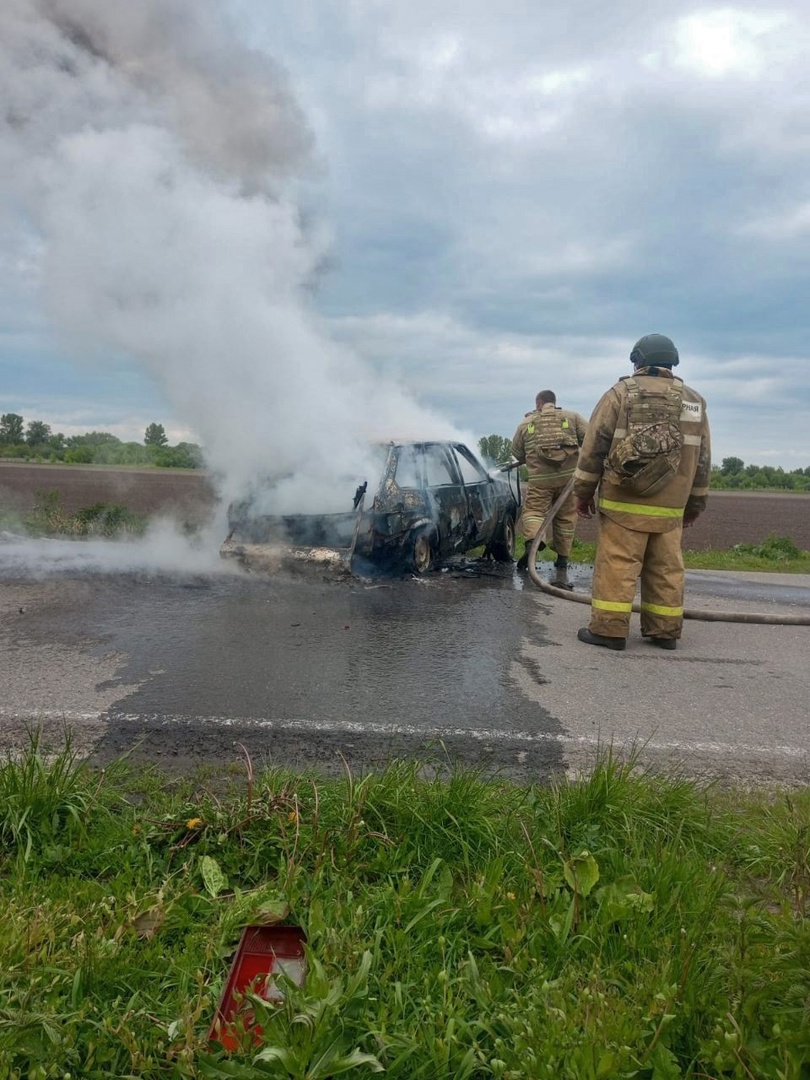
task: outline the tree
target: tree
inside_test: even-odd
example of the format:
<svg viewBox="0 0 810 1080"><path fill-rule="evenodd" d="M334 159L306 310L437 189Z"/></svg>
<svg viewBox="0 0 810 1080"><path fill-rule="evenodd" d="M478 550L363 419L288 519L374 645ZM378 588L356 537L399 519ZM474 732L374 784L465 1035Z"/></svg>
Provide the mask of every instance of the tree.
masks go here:
<svg viewBox="0 0 810 1080"><path fill-rule="evenodd" d="M496 464L501 464L510 461L512 457L512 446L511 439L496 435L490 435L479 439L479 450L482 457Z"/></svg>
<svg viewBox="0 0 810 1080"><path fill-rule="evenodd" d="M94 449L94 462L99 464L120 465L140 465L149 463L152 450L141 443L130 441L98 446Z"/></svg>
<svg viewBox="0 0 810 1080"><path fill-rule="evenodd" d="M184 468L189 469L200 468L204 465L201 448L195 444L187 443L180 443L176 446L160 448L155 452L153 462L157 466L167 468Z"/></svg>
<svg viewBox="0 0 810 1080"><path fill-rule="evenodd" d="M92 447L86 444L73 446L66 450L64 456L64 461L69 464L89 464L93 463L94 457L94 452Z"/></svg>
<svg viewBox="0 0 810 1080"><path fill-rule="evenodd" d="M741 473L745 467L743 460L737 457L727 457L722 460L721 473L725 476L735 475Z"/></svg>
<svg viewBox="0 0 810 1080"><path fill-rule="evenodd" d="M26 443L32 447L44 445L48 443L51 436L51 426L40 420L34 420L29 422L26 435Z"/></svg>
<svg viewBox="0 0 810 1080"><path fill-rule="evenodd" d="M12 413L0 415L0 444L17 445L24 443L24 420L22 416Z"/></svg>
<svg viewBox="0 0 810 1080"><path fill-rule="evenodd" d="M144 440L145 445L161 447L168 445L168 440L163 424L152 423L145 429Z"/></svg>
<svg viewBox="0 0 810 1080"><path fill-rule="evenodd" d="M110 444L119 445L121 441L117 436L106 432L93 431L80 435L74 435L69 437L66 441L67 446L72 449L82 447L93 447Z"/></svg>

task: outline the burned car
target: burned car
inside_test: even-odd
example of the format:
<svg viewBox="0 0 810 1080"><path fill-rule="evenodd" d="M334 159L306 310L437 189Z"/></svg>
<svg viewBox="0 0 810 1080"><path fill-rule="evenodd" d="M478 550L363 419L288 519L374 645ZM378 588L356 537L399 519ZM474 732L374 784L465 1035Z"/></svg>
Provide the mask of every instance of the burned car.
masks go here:
<svg viewBox="0 0 810 1080"><path fill-rule="evenodd" d="M228 513L229 534L221 550L222 556L238 558L249 567L271 569L294 560L331 564L357 574L408 571L421 576L450 557L481 547L496 560L506 562L514 558L516 522L520 503L519 480L501 467L488 471L474 453L458 442L393 442L379 448L380 472L346 493L347 510L338 513L274 515L258 512L256 500L249 498L230 505Z"/></svg>

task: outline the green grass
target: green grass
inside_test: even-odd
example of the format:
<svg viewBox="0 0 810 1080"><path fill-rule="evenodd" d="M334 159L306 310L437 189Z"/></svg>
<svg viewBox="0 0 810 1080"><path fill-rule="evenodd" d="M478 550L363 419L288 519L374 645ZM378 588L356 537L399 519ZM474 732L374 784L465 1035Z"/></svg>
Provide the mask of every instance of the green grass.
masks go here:
<svg viewBox="0 0 810 1080"><path fill-rule="evenodd" d="M770 536L760 544L739 544L728 550L683 551L684 563L687 569L727 570L771 572L810 573L810 552L799 549L790 538ZM575 538L570 559L572 563L593 564L596 553L596 544L582 542ZM539 554L538 561L552 561L556 556L551 550L547 549ZM525 540L520 536L517 540L516 559L525 552Z"/></svg>
<svg viewBox="0 0 810 1080"><path fill-rule="evenodd" d="M606 754L586 780L523 788L463 773L396 763L380 774L331 781L276 769L232 772L228 790L116 768L95 773L67 751L47 760L35 740L27 754L0 769L0 1079L83 1077L359 1077L384 1068L386 1076L414 1080L469 1078L719 1078L803 1080L810 1065L810 790L748 795L711 790L676 776L653 776ZM282 1006L261 1006L264 1042L232 1056L207 1045L207 1033L242 926L271 909L306 929L310 971L303 989L288 988Z"/></svg>
<svg viewBox="0 0 810 1080"><path fill-rule="evenodd" d="M35 537L47 537L64 536L75 538L97 537L110 538L142 535L146 530L148 522L147 516L130 510L122 505L110 503L98 503L71 514L64 508L58 491L53 490L48 492L38 492L36 505L28 512L0 510L0 527Z"/></svg>

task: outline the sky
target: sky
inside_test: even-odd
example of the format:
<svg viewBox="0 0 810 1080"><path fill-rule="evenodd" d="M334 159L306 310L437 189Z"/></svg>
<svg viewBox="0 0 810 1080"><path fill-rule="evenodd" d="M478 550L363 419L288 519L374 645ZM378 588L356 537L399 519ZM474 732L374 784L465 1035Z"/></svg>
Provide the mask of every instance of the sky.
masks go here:
<svg viewBox="0 0 810 1080"><path fill-rule="evenodd" d="M0 117L0 167L15 180L0 185L0 412L16 412L69 434L98 429L141 441L147 423L163 422L171 441L200 440L220 463L285 450L290 463L351 442L342 434L511 434L541 388L555 389L559 403L588 416L603 391L628 371L631 345L646 332L667 333L681 350L680 375L707 399L716 462L727 456L790 468L810 466L808 366L810 355L810 13L800 0L741 6L653 1L598 6L589 0L428 2L423 0L148 0L142 24L120 0L9 0L0 59L0 100L14 100Z"/></svg>

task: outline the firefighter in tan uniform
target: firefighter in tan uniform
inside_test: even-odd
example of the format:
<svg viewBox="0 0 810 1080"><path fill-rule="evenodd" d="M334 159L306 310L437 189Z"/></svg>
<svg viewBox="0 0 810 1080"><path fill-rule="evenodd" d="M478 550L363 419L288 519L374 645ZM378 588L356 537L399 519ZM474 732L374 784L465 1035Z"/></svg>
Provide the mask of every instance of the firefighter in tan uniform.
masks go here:
<svg viewBox="0 0 810 1080"><path fill-rule="evenodd" d="M637 579L641 582L641 632L647 642L665 649L675 649L682 630L684 573L681 546L683 525L690 526L706 506L710 476L710 435L705 400L672 373L680 358L673 342L663 335L649 334L638 341L630 355L636 372L622 379L603 395L593 412L575 476L574 491L578 515L588 518L595 512L594 499L598 485L599 536L594 575L590 625L578 631L579 641L624 651Z"/></svg>
<svg viewBox="0 0 810 1080"><path fill-rule="evenodd" d="M543 524L550 507L574 474L579 453L587 428L586 420L578 413L557 407L555 392L545 389L536 395L536 410L528 413L517 429L512 444L513 455L528 470L528 486L518 527L529 545ZM553 519L551 545L556 554L554 584L568 588L567 569L575 531L577 514L574 497L572 492ZM526 569L529 557L525 552L518 563L518 569Z"/></svg>

